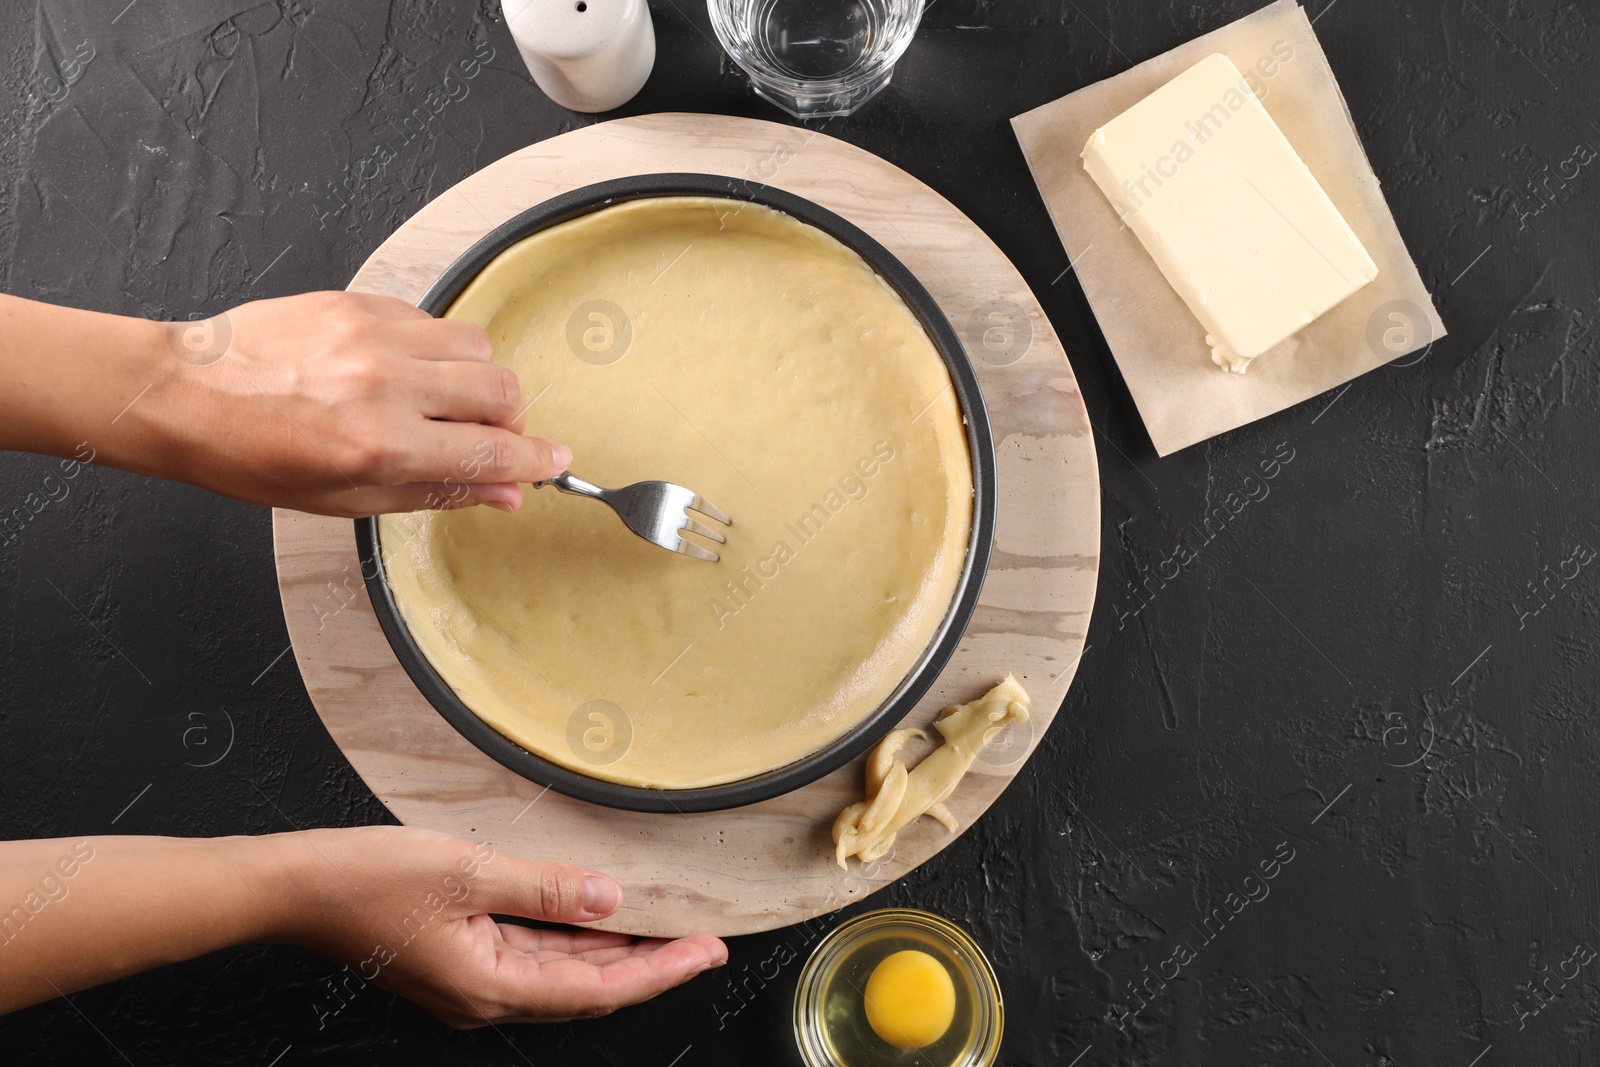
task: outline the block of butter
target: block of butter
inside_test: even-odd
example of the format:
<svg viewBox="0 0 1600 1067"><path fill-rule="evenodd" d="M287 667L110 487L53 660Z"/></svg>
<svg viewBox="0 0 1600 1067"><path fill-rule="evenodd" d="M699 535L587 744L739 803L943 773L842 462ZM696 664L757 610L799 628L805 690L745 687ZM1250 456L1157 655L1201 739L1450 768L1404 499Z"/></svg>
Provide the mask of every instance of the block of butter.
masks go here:
<svg viewBox="0 0 1600 1067"><path fill-rule="evenodd" d="M1084 167L1205 329L1213 360L1224 369L1242 373L1253 358L1283 341L1378 276L1372 258L1256 96L1250 82L1226 56L1212 53L1092 133L1082 153Z"/></svg>

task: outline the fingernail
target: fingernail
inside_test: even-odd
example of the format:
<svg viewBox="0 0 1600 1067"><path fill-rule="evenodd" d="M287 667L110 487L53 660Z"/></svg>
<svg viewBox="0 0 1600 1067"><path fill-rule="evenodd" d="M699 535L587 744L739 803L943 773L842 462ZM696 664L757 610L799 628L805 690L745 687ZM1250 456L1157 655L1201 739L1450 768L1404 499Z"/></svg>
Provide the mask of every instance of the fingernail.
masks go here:
<svg viewBox="0 0 1600 1067"><path fill-rule="evenodd" d="M608 915L614 912L620 904L621 892L616 882L604 876L589 876L584 879L583 896L583 904L586 912L597 915Z"/></svg>
<svg viewBox="0 0 1600 1067"><path fill-rule="evenodd" d="M552 461L564 471L570 463L573 457L571 449L564 445L557 443L552 445L551 454Z"/></svg>
<svg viewBox="0 0 1600 1067"><path fill-rule="evenodd" d="M519 509L523 501L523 495L519 486L514 483L503 483L499 484L484 484L474 488L473 502L483 504L506 513L514 513Z"/></svg>

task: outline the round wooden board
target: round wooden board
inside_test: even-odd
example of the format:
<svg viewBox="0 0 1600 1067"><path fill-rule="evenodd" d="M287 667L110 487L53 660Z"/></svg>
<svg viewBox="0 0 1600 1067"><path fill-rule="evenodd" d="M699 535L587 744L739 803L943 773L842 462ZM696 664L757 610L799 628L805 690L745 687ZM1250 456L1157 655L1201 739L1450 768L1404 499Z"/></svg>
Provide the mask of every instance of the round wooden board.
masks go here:
<svg viewBox="0 0 1600 1067"><path fill-rule="evenodd" d="M430 202L373 253L349 288L416 301L453 260L493 227L548 197L605 179L661 171L716 173L760 181L805 196L856 223L901 259L936 297L972 356L991 417L999 474L997 535L981 600L955 655L905 724L926 725L946 705L972 700L1012 671L1033 697L1031 722L1008 730L974 767L947 804L964 830L972 826L1024 764L1063 702L1084 644L1095 592L1099 555L1099 483L1091 429L1072 369L1045 315L1016 269L980 229L937 193L883 159L815 131L763 121L693 114L660 114L600 123L529 146L479 171ZM903 876L955 839L927 817L902 831L891 854L868 868L835 866L829 829L838 811L863 795L862 759L790 795L746 808L692 815L649 815L600 808L544 789L501 767L458 735L420 694L398 662L377 623L361 579L352 522L280 510L274 516L276 564L288 627L304 682L330 734L372 790L401 821L484 841L509 854L564 860L611 873L626 887L623 909L600 927L642 935L743 934L789 925L847 905Z"/></svg>

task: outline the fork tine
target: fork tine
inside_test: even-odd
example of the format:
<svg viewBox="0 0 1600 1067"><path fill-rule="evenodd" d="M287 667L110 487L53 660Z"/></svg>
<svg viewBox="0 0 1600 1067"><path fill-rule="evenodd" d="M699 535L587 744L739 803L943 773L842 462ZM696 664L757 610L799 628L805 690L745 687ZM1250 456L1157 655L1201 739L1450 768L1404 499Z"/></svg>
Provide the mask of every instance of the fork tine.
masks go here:
<svg viewBox="0 0 1600 1067"><path fill-rule="evenodd" d="M731 526L732 520L722 511L700 496L695 495L686 506L722 524Z"/></svg>
<svg viewBox="0 0 1600 1067"><path fill-rule="evenodd" d="M726 538L695 519L686 513L684 526L679 528L708 538L721 543L726 543Z"/></svg>
<svg viewBox="0 0 1600 1067"><path fill-rule="evenodd" d="M683 539L680 535L677 545L673 550L696 559L712 562L720 561L720 556L690 541Z"/></svg>

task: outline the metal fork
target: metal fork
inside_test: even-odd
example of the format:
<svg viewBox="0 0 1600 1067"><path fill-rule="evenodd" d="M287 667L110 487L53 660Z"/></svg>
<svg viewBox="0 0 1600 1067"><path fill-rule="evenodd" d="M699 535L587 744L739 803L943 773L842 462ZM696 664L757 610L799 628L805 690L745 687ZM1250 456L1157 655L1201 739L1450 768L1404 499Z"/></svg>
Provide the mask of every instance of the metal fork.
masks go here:
<svg viewBox="0 0 1600 1067"><path fill-rule="evenodd" d="M726 537L689 514L691 510L725 526L731 526L732 520L719 509L685 487L660 481L646 481L615 489L601 488L566 471L551 479L532 483L535 488L550 485L565 493L592 498L611 507L634 534L663 548L701 560L717 562L719 555L681 536L686 531L726 544Z"/></svg>

